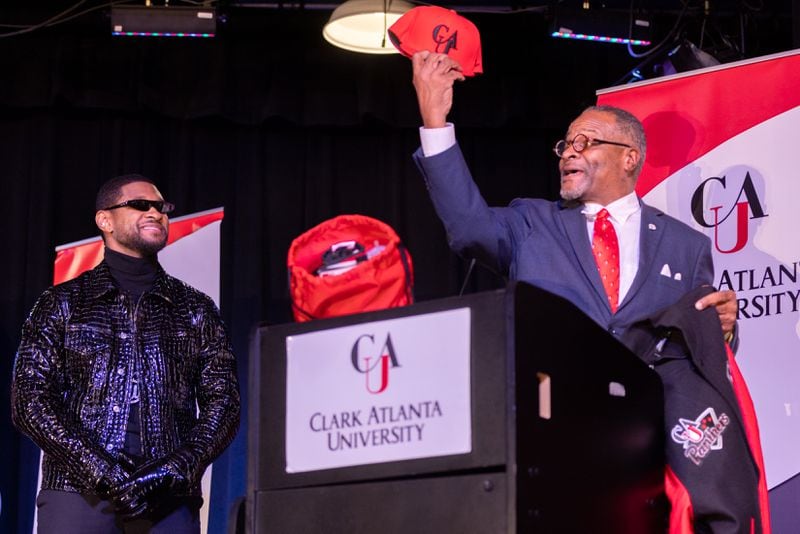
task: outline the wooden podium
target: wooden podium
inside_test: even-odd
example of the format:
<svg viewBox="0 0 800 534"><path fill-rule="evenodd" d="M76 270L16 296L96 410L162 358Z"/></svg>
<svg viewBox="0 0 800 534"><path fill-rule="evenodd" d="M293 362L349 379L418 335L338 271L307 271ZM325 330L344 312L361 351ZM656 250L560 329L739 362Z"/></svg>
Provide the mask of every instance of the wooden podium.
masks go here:
<svg viewBox="0 0 800 534"><path fill-rule="evenodd" d="M268 534L581 533L637 534L664 532L666 504L663 494L663 394L658 375L570 303L533 286L518 283L497 291L420 303L412 306L307 323L262 327L255 332L250 360L247 513L247 532ZM364 453L401 454L404 444L390 441L393 431L367 427L367 411L352 411L352 418L325 415L324 407L336 403L297 378L294 361L328 362L338 358L358 370L355 344L326 343L312 355L302 354L302 335L368 332L387 323L399 329L406 321L433 321L433 330L413 327L403 340L395 339L389 351L398 351L402 340L428 346L425 336L438 337L435 321L451 312L468 315L465 333L468 410L463 428L452 432L453 437L469 435L466 452L384 461L369 460L361 465L355 450L345 465L331 467L323 462L340 462L329 431L327 446L317 454L304 450L324 434L322 426L360 426ZM395 375L412 372L407 347L403 357L383 354L390 374L374 374L371 395L382 386L399 387ZM296 397L323 406L310 419L297 407ZM435 383L447 389L449 373L437 372ZM433 432L439 422L435 417L423 423ZM337 378L331 373L329 383L350 380ZM311 468L319 458L323 468ZM438 446L448 449L446 438Z"/></svg>

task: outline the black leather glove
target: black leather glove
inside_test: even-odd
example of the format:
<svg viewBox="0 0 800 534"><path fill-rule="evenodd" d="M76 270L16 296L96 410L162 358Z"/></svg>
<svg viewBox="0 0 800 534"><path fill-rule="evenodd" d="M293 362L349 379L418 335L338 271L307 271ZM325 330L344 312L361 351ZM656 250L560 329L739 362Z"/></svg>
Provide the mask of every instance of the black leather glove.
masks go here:
<svg viewBox="0 0 800 534"><path fill-rule="evenodd" d="M112 490L111 497L118 514L127 520L137 519L156 510L161 500L170 495L188 489L188 483L185 477L176 470L172 464L163 460L155 460L145 464L139 468L125 481Z"/></svg>
<svg viewBox="0 0 800 534"><path fill-rule="evenodd" d="M108 499L113 490L123 484L131 475L136 469L136 463L134 459L123 451L119 451L116 460L108 460L111 465L110 469L97 480L95 487L96 494L104 499Z"/></svg>

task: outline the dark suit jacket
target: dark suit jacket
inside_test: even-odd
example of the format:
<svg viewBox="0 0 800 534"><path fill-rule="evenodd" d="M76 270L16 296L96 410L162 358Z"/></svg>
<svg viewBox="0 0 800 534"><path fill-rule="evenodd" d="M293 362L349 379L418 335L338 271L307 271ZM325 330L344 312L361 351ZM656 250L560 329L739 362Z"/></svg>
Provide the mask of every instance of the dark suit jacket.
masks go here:
<svg viewBox="0 0 800 534"><path fill-rule="evenodd" d="M634 321L675 302L688 291L701 285L713 283L713 268L709 238L656 209L642 203L640 251L639 267L632 285L615 314L611 312L593 257L585 219L579 204L531 199L516 199L507 208L488 208L472 178L457 144L439 155L424 157L419 149L413 156L424 178L436 210L446 229L450 246L456 252L467 257L474 257L493 270L514 280L521 280L568 299L599 324L619 338ZM667 264L670 275L661 274Z"/></svg>

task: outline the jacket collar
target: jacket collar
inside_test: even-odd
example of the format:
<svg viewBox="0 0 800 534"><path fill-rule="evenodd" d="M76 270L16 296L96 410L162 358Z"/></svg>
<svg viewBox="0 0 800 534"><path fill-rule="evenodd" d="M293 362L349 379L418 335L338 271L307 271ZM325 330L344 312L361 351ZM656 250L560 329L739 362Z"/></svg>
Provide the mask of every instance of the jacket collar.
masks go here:
<svg viewBox="0 0 800 534"><path fill-rule="evenodd" d="M89 272L89 285L88 294L91 299L99 299L104 297L109 294L114 294L119 293L119 288L110 271L108 264L104 260L100 264ZM176 280L169 276L159 264L158 267L158 274L152 289L146 293L155 295L172 304L175 293Z"/></svg>
<svg viewBox="0 0 800 534"><path fill-rule="evenodd" d="M639 262L636 275L628 292L620 307L630 302L643 287L651 271L664 234L666 222L663 218L664 213L657 209L647 205L640 200L642 207L639 247Z"/></svg>
<svg viewBox="0 0 800 534"><path fill-rule="evenodd" d="M584 204L574 201L559 201L561 219L566 233L571 243L571 247L576 257L577 263L594 291L594 296L602 308L607 310L609 316L611 313L599 273L597 269L587 231L586 217L582 212Z"/></svg>

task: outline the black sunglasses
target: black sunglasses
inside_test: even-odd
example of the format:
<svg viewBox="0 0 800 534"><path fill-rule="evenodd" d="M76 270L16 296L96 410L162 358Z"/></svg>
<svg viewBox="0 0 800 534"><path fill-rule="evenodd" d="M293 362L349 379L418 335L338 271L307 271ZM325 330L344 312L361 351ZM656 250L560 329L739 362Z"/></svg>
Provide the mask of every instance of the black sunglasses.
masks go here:
<svg viewBox="0 0 800 534"><path fill-rule="evenodd" d="M163 214L168 214L173 211L175 207L172 203L161 200L135 199L131 199L115 205L103 208L105 210L111 210L123 207L129 207L139 211L146 212L153 208L154 208L159 212Z"/></svg>

